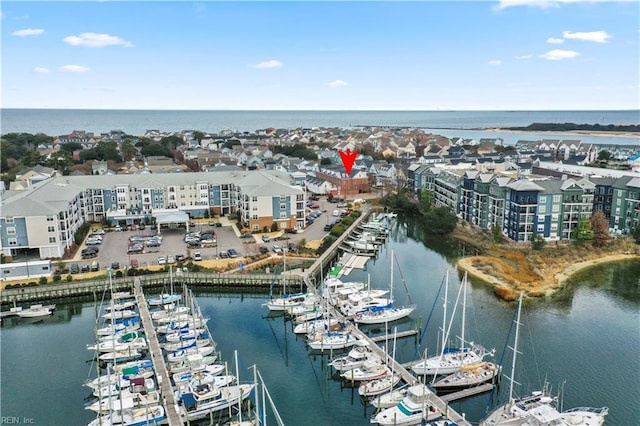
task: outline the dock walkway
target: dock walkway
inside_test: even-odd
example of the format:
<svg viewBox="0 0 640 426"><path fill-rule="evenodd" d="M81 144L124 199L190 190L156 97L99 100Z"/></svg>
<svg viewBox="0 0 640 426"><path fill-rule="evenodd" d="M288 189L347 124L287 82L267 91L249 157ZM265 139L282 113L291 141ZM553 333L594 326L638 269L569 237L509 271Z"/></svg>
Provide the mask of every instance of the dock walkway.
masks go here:
<svg viewBox="0 0 640 426"><path fill-rule="evenodd" d="M183 424L180 417L171 384L170 378L151 318L149 310L141 288L140 280L136 278L134 281L134 293L137 304L139 308L140 316L148 342L151 358L163 398L166 418L169 426L178 426Z"/></svg>

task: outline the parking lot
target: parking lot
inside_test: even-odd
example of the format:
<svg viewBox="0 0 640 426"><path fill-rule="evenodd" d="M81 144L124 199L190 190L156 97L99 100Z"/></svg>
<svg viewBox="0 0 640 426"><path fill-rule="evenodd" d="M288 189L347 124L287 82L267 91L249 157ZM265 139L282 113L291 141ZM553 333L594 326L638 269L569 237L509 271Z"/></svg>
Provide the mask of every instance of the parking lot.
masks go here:
<svg viewBox="0 0 640 426"><path fill-rule="evenodd" d="M127 253L131 237L150 237L157 235L157 231L148 227L143 230L132 231L124 229L120 232L107 232L103 237L102 244L88 246L83 243L73 260L67 261L68 266L78 264L79 268L90 266L94 261L98 263L100 271L110 267L116 261L121 269L136 262L140 268L158 264L158 258L167 258L182 255L188 259L193 257L196 252L200 253L202 260L208 260L224 258L229 249L235 249L239 257L259 254L261 247L266 247L270 252L274 252L274 246L290 249L289 243L298 248L300 240L304 239L308 242L322 239L328 233L322 229L326 224L337 218L332 215L333 210L338 209L336 204L327 202L325 197L312 202L320 207L316 210L321 213L306 229L294 234L278 232L265 234L270 236L269 241L263 241L262 234L254 234L246 238L240 238L237 228L226 221L222 227L209 226L206 222L190 227L190 232L214 232L217 242L217 247L189 247L184 239L187 233L184 227L172 229L161 229L162 241L158 247L152 247L144 246L142 253ZM95 247L99 249L97 256L87 259L81 259L81 251L87 247ZM307 214L312 210L308 209Z"/></svg>

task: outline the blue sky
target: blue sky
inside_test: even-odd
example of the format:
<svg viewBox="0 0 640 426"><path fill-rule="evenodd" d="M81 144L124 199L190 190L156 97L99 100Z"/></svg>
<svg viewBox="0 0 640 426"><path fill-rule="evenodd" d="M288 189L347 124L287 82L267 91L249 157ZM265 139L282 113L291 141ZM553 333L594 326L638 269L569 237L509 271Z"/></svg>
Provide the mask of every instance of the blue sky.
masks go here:
<svg viewBox="0 0 640 426"><path fill-rule="evenodd" d="M117 1L91 2L1 2L2 106L8 108L200 109L414 110L640 109L640 1L611 2L570 0L506 0L502 1L324 2L139 2Z"/></svg>

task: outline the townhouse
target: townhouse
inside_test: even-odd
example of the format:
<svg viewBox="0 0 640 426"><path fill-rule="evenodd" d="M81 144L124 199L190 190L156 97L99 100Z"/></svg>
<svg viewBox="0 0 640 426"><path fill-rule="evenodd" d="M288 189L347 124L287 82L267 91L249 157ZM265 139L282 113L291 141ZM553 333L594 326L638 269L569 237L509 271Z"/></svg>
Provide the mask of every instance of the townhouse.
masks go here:
<svg viewBox="0 0 640 426"><path fill-rule="evenodd" d="M293 184L288 174L278 171L257 171L226 170L217 172L163 174L72 176L56 177L40 183L29 189L18 191L6 191L2 194L0 220L0 252L6 256L11 256L18 250L38 251L41 259L62 257L65 251L74 244L74 233L86 222L101 222L113 225L126 225L151 222L164 214L180 213L187 218L207 217L211 214L227 215L237 213L242 225L257 231L275 224L280 229L305 227L304 209L306 204L306 192Z"/></svg>

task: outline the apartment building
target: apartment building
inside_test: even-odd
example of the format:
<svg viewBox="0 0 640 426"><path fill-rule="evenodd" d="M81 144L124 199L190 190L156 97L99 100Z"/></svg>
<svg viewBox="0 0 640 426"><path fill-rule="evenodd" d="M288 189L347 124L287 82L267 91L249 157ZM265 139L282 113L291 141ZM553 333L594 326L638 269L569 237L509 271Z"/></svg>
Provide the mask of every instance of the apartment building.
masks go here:
<svg viewBox="0 0 640 426"><path fill-rule="evenodd" d="M157 215L175 212L187 213L191 218L204 217L211 212L224 215L237 213L243 222L255 230L277 223L278 228L305 227L304 208L306 204L306 194L301 188L293 185L288 174L278 171L252 171L227 170L219 172L163 174L72 176L56 177L40 183L30 189L19 191L6 191L2 194L0 218L0 252L9 257L22 250L37 251L41 259L60 258L74 242L74 234L84 222L106 222L112 225L127 225L151 221Z"/></svg>

